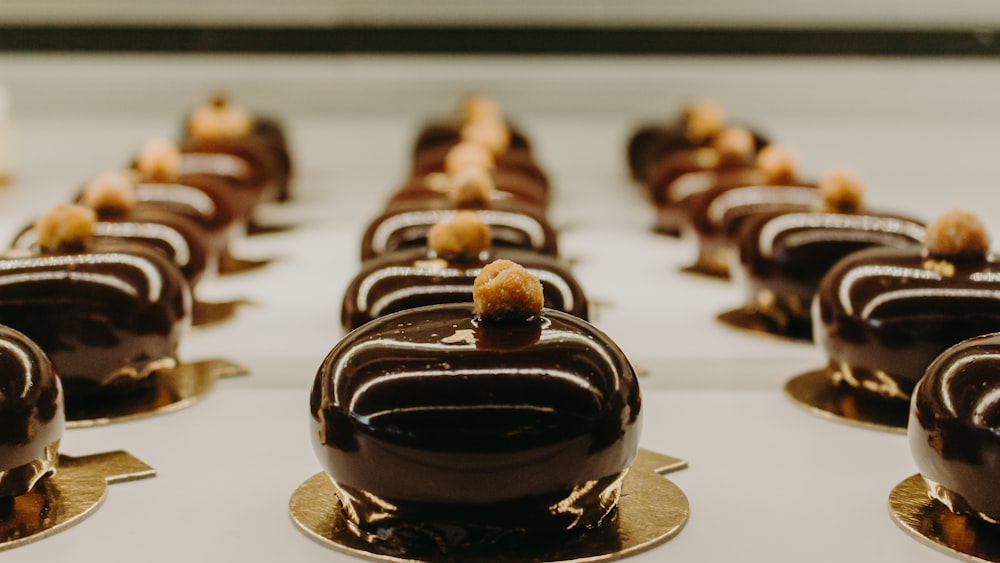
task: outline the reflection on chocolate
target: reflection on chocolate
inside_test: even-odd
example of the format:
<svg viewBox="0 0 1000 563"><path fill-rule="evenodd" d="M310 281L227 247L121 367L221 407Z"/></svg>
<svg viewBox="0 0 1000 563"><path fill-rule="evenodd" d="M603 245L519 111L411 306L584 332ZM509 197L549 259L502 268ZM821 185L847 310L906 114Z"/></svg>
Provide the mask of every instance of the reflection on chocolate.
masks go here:
<svg viewBox="0 0 1000 563"><path fill-rule="evenodd" d="M886 397L905 400L932 361L948 347L962 340L1000 330L1000 263L986 257L950 261L926 259L919 247L914 249L871 248L853 253L836 264L820 282L813 313L814 337L828 355L831 373L848 385Z"/></svg>
<svg viewBox="0 0 1000 563"><path fill-rule="evenodd" d="M445 208L443 204L440 208L387 212L372 220L362 238L361 259L366 260L402 249L425 247L428 230L435 224L452 219L457 210ZM480 218L491 228L493 247L519 248L556 256L558 252L555 231L548 223L544 216L534 213L530 209L508 203L494 205L489 209L478 211Z"/></svg>
<svg viewBox="0 0 1000 563"><path fill-rule="evenodd" d="M740 236L739 267L735 273L742 283L747 297L746 306L772 319L782 334L810 339L812 334L810 305L824 275L845 256L862 249L879 246L908 249L918 254L924 235L924 226L917 222L897 217L863 214L843 214L812 212L778 213L757 215L745 224Z"/></svg>
<svg viewBox="0 0 1000 563"><path fill-rule="evenodd" d="M1000 521L1000 489L996 486L1000 475L1000 344L1000 333L963 341L942 353L928 369L914 391L908 433L912 455L921 474L927 482L931 495L956 513L984 519L993 523Z"/></svg>
<svg viewBox="0 0 1000 563"><path fill-rule="evenodd" d="M177 344L190 323L191 299L189 286L176 266L159 252L143 245L98 239L90 241L85 251L44 253L0 259L0 322L24 333L42 348L55 366L64 386L67 403L86 399L86 395L96 392L125 391L142 386L141 382L152 370L176 363Z"/></svg>
<svg viewBox="0 0 1000 563"><path fill-rule="evenodd" d="M22 333L5 326L0 326L0 501L27 493L42 479L55 473L58 462L58 445L65 428L65 419L61 386L51 363L39 347Z"/></svg>
<svg viewBox="0 0 1000 563"><path fill-rule="evenodd" d="M332 350L317 373L310 400L315 450L324 468L333 478L347 507L345 515L361 533L386 538L438 541L437 549L463 548L468 542L498 542L530 536L553 541L558 532L596 527L613 514L622 477L636 454L640 427L640 395L634 371L616 345L593 326L571 315L549 310L523 323L476 321L471 303L417 308L377 319L352 332Z"/></svg>
<svg viewBox="0 0 1000 563"><path fill-rule="evenodd" d="M346 290L341 311L341 319L345 330L351 330L375 318L398 311L426 305L446 303L468 303L472 301L473 282L482 267L496 259L507 259L519 263L541 280L545 295L545 306L587 319L588 304L582 289L569 269L551 256L508 248L496 248L476 258L446 260L430 256L424 248L396 251L367 261Z"/></svg>

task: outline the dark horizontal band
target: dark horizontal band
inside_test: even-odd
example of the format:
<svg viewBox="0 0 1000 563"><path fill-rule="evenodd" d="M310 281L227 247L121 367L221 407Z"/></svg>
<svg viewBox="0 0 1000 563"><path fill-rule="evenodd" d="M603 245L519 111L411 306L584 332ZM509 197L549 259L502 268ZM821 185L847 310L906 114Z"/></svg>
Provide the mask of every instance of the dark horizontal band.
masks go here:
<svg viewBox="0 0 1000 563"><path fill-rule="evenodd" d="M287 28L80 26L32 26L0 25L0 50L35 52L101 52L303 53L522 54L572 54L587 55L620 54L788 55L1000 56L1000 38L994 30L762 29L624 28L566 27L450 27L350 26Z"/></svg>

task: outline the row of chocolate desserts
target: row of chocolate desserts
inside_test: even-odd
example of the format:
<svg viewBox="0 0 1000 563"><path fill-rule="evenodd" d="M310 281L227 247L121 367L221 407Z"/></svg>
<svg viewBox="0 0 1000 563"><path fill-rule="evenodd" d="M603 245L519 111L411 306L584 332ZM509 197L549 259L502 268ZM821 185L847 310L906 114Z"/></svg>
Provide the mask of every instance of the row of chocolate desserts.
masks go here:
<svg viewBox="0 0 1000 563"><path fill-rule="evenodd" d="M802 182L795 174L772 175L775 147L761 136L726 126L721 109L715 104L695 104L683 111L674 123L647 126L635 132L628 149L633 176L645 182L659 208L659 230L679 232L688 229L698 235L700 270L723 275L728 267L745 284L749 302L741 309L719 317L744 327L817 342L829 358L827 368L789 381L788 394L818 412L910 431L912 448L930 496L949 509L985 522L1000 521L1000 498L992 484L1000 475L997 459L1000 381L994 359L1000 328L1000 263L992 256L988 235L977 216L957 209L944 213L926 227L918 220L864 209L859 181L842 172L831 173L818 183Z"/></svg>
<svg viewBox="0 0 1000 563"><path fill-rule="evenodd" d="M192 322L193 289L205 276L246 268L229 254L229 241L252 229L254 210L261 201L287 199L291 163L280 128L272 121L258 119L219 98L188 116L180 142L157 139L142 147L126 169L98 175L79 192L74 203L57 205L20 233L13 246L0 257L0 415L4 428L0 439L0 501L8 502L56 471L58 441L67 419L85 425L119 412L123 402L154 408L164 406L157 395L164 377L179 365L178 344Z"/></svg>
<svg viewBox="0 0 1000 563"><path fill-rule="evenodd" d="M507 259L527 267L543 284L546 307L566 311L585 319L588 313L588 300L567 266L558 259L557 235L547 219L551 188L547 175L534 158L526 135L510 125L493 100L473 95L462 103L458 116L450 123L439 122L426 127L415 140L409 177L388 200L382 213L372 220L363 233L361 253L362 267L346 291L342 307L342 324L349 331L374 318L404 309L431 304L470 301L473 281L481 267L497 259Z"/></svg>
<svg viewBox="0 0 1000 563"><path fill-rule="evenodd" d="M475 95L466 100L456 121L426 126L415 142L411 175L366 230L362 244L362 267L343 298L343 323L348 333L331 351L317 373L311 400L314 447L341 504L335 514L349 522L348 544L364 538L362 550L371 554L391 553L420 558L533 559L556 548L565 550L567 539L613 520L625 472L637 454L640 400L635 373L618 346L587 321L587 300L568 268L558 261L556 235L546 219L550 188L546 175L534 160L527 137L509 124L493 101ZM571 541L581 557L594 555L609 542Z"/></svg>

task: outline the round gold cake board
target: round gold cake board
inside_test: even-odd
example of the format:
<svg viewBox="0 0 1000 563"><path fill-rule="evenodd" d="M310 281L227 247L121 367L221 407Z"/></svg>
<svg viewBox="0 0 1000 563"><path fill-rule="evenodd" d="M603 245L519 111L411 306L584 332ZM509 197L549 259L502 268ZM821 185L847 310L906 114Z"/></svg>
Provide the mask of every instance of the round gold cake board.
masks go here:
<svg viewBox="0 0 1000 563"><path fill-rule="evenodd" d="M155 470L126 452L115 451L82 457L60 455L58 470L54 476L41 481L28 493L14 498L11 505L0 508L0 550L5 550L36 541L61 531L82 521L101 505L105 497L108 484L137 480L155 476Z"/></svg>
<svg viewBox="0 0 1000 563"><path fill-rule="evenodd" d="M726 281L730 280L730 275L728 271L724 272L719 270L718 268L706 265L700 262L696 262L687 266L680 267L679 271L683 273L691 274L721 281Z"/></svg>
<svg viewBox="0 0 1000 563"><path fill-rule="evenodd" d="M901 400L882 400L866 397L850 391L846 386L836 385L825 368L802 374L791 379L785 385L785 393L793 402L811 413L820 417L866 428L905 434L909 413L909 403Z"/></svg>
<svg viewBox="0 0 1000 563"><path fill-rule="evenodd" d="M595 530L589 531L569 545L555 546L545 551L519 552L502 552L474 558L464 558L459 555L443 556L441 561L540 562L591 562L615 560L647 550L670 539L680 532L689 517L689 503L683 491L662 475L686 467L686 461L641 449L624 481L616 519ZM378 545L366 542L348 529L341 514L340 504L329 476L322 472L306 480L291 496L289 507L292 520L302 532L322 545L357 556L377 561L405 562L418 560L406 559L381 551Z"/></svg>
<svg viewBox="0 0 1000 563"><path fill-rule="evenodd" d="M1000 562L1000 525L991 524L979 519L955 514L942 503L930 497L926 481L917 473L900 483L891 492L889 498L889 509L894 520L902 529L923 542L940 551L967 561L986 562Z"/></svg>
<svg viewBox="0 0 1000 563"><path fill-rule="evenodd" d="M813 342L811 336L788 334L784 333L771 317L763 314L753 308L738 308L718 314L716 318L722 323L735 328L787 341L800 342L809 344Z"/></svg>
<svg viewBox="0 0 1000 563"><path fill-rule="evenodd" d="M90 427L168 413L189 407L209 394L214 387L215 381L220 378L246 375L249 371L244 367L224 359L213 359L181 364L175 367L159 369L153 375L153 388L120 400L75 407L66 406L66 428L79 428Z"/></svg>
<svg viewBox="0 0 1000 563"><path fill-rule="evenodd" d="M228 320L235 316L237 310L242 306L251 303L247 300L241 299L226 301L210 302L195 300L192 305L192 327L201 328L223 322Z"/></svg>

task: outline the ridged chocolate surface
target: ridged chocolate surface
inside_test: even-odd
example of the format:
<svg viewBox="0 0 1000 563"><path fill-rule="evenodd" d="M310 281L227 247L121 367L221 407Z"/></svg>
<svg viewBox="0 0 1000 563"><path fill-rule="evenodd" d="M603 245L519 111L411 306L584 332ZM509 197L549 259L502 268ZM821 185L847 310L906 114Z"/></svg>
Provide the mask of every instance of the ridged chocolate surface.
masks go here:
<svg viewBox="0 0 1000 563"><path fill-rule="evenodd" d="M525 322L489 323L475 321L471 303L418 308L380 318L347 335L330 353L317 372L310 400L314 446L321 463L340 486L370 493L401 509L418 506L420 515L449 518L434 511L459 504L488 522L517 521L517 514L490 511L531 499L565 498L587 482L618 476L636 455L640 426L640 394L634 371L618 347L601 332L574 316L544 309L542 316ZM534 506L535 514L556 511Z"/></svg>
<svg viewBox="0 0 1000 563"><path fill-rule="evenodd" d="M362 238L361 259L366 260L402 249L426 246L427 233L434 224L451 220L457 211L439 201L434 207L386 212L377 217L368 225ZM525 249L555 256L558 252L556 232L543 216L533 212L530 208L511 202L505 202L477 211L480 219L490 227L494 246Z"/></svg>
<svg viewBox="0 0 1000 563"><path fill-rule="evenodd" d="M448 303L471 303L474 280L482 267L496 259L509 259L525 267L541 281L545 297L545 307L562 311L587 320L588 304L582 289L569 269L554 257L527 251L498 248L471 259L455 258L448 260L430 257L426 249L417 248L397 251L365 262L346 290L341 311L342 324L346 330L351 330L377 317L403 310L428 305Z"/></svg>
<svg viewBox="0 0 1000 563"><path fill-rule="evenodd" d="M739 250L740 279L745 287L748 305L760 307L764 295L773 296L774 317L791 317L794 324L809 329L810 305L824 275L840 260L856 251L877 246L920 251L925 229L920 222L891 216L868 214L845 214L814 212L765 213L749 220L742 233Z"/></svg>
<svg viewBox="0 0 1000 563"><path fill-rule="evenodd" d="M17 496L26 493L41 479L55 472L57 460L53 455L65 429L63 401L60 383L51 363L39 347L22 333L5 326L0 326L0 498Z"/></svg>
<svg viewBox="0 0 1000 563"><path fill-rule="evenodd" d="M854 253L837 263L821 281L813 317L815 338L827 354L832 366L847 366L856 380L886 381L898 386L897 397L906 398L932 361L947 348L967 338L1000 331L1000 264L991 258L949 262L928 260L919 248L909 250L873 248Z"/></svg>
<svg viewBox="0 0 1000 563"><path fill-rule="evenodd" d="M191 300L189 286L176 266L158 251L137 244L94 240L84 252L48 253L0 259L0 322L24 333L41 347L53 363L63 382L68 403L76 399L77 391L93 390L120 375L144 374L149 367L159 361L176 359L178 341L190 323Z"/></svg>
<svg viewBox="0 0 1000 563"><path fill-rule="evenodd" d="M964 341L944 352L929 368L914 393L908 432L912 455L920 472L927 480L943 489L931 492L950 503L955 511L968 515L983 515L994 521L1000 521L1000 444L1000 335L994 334Z"/></svg>

